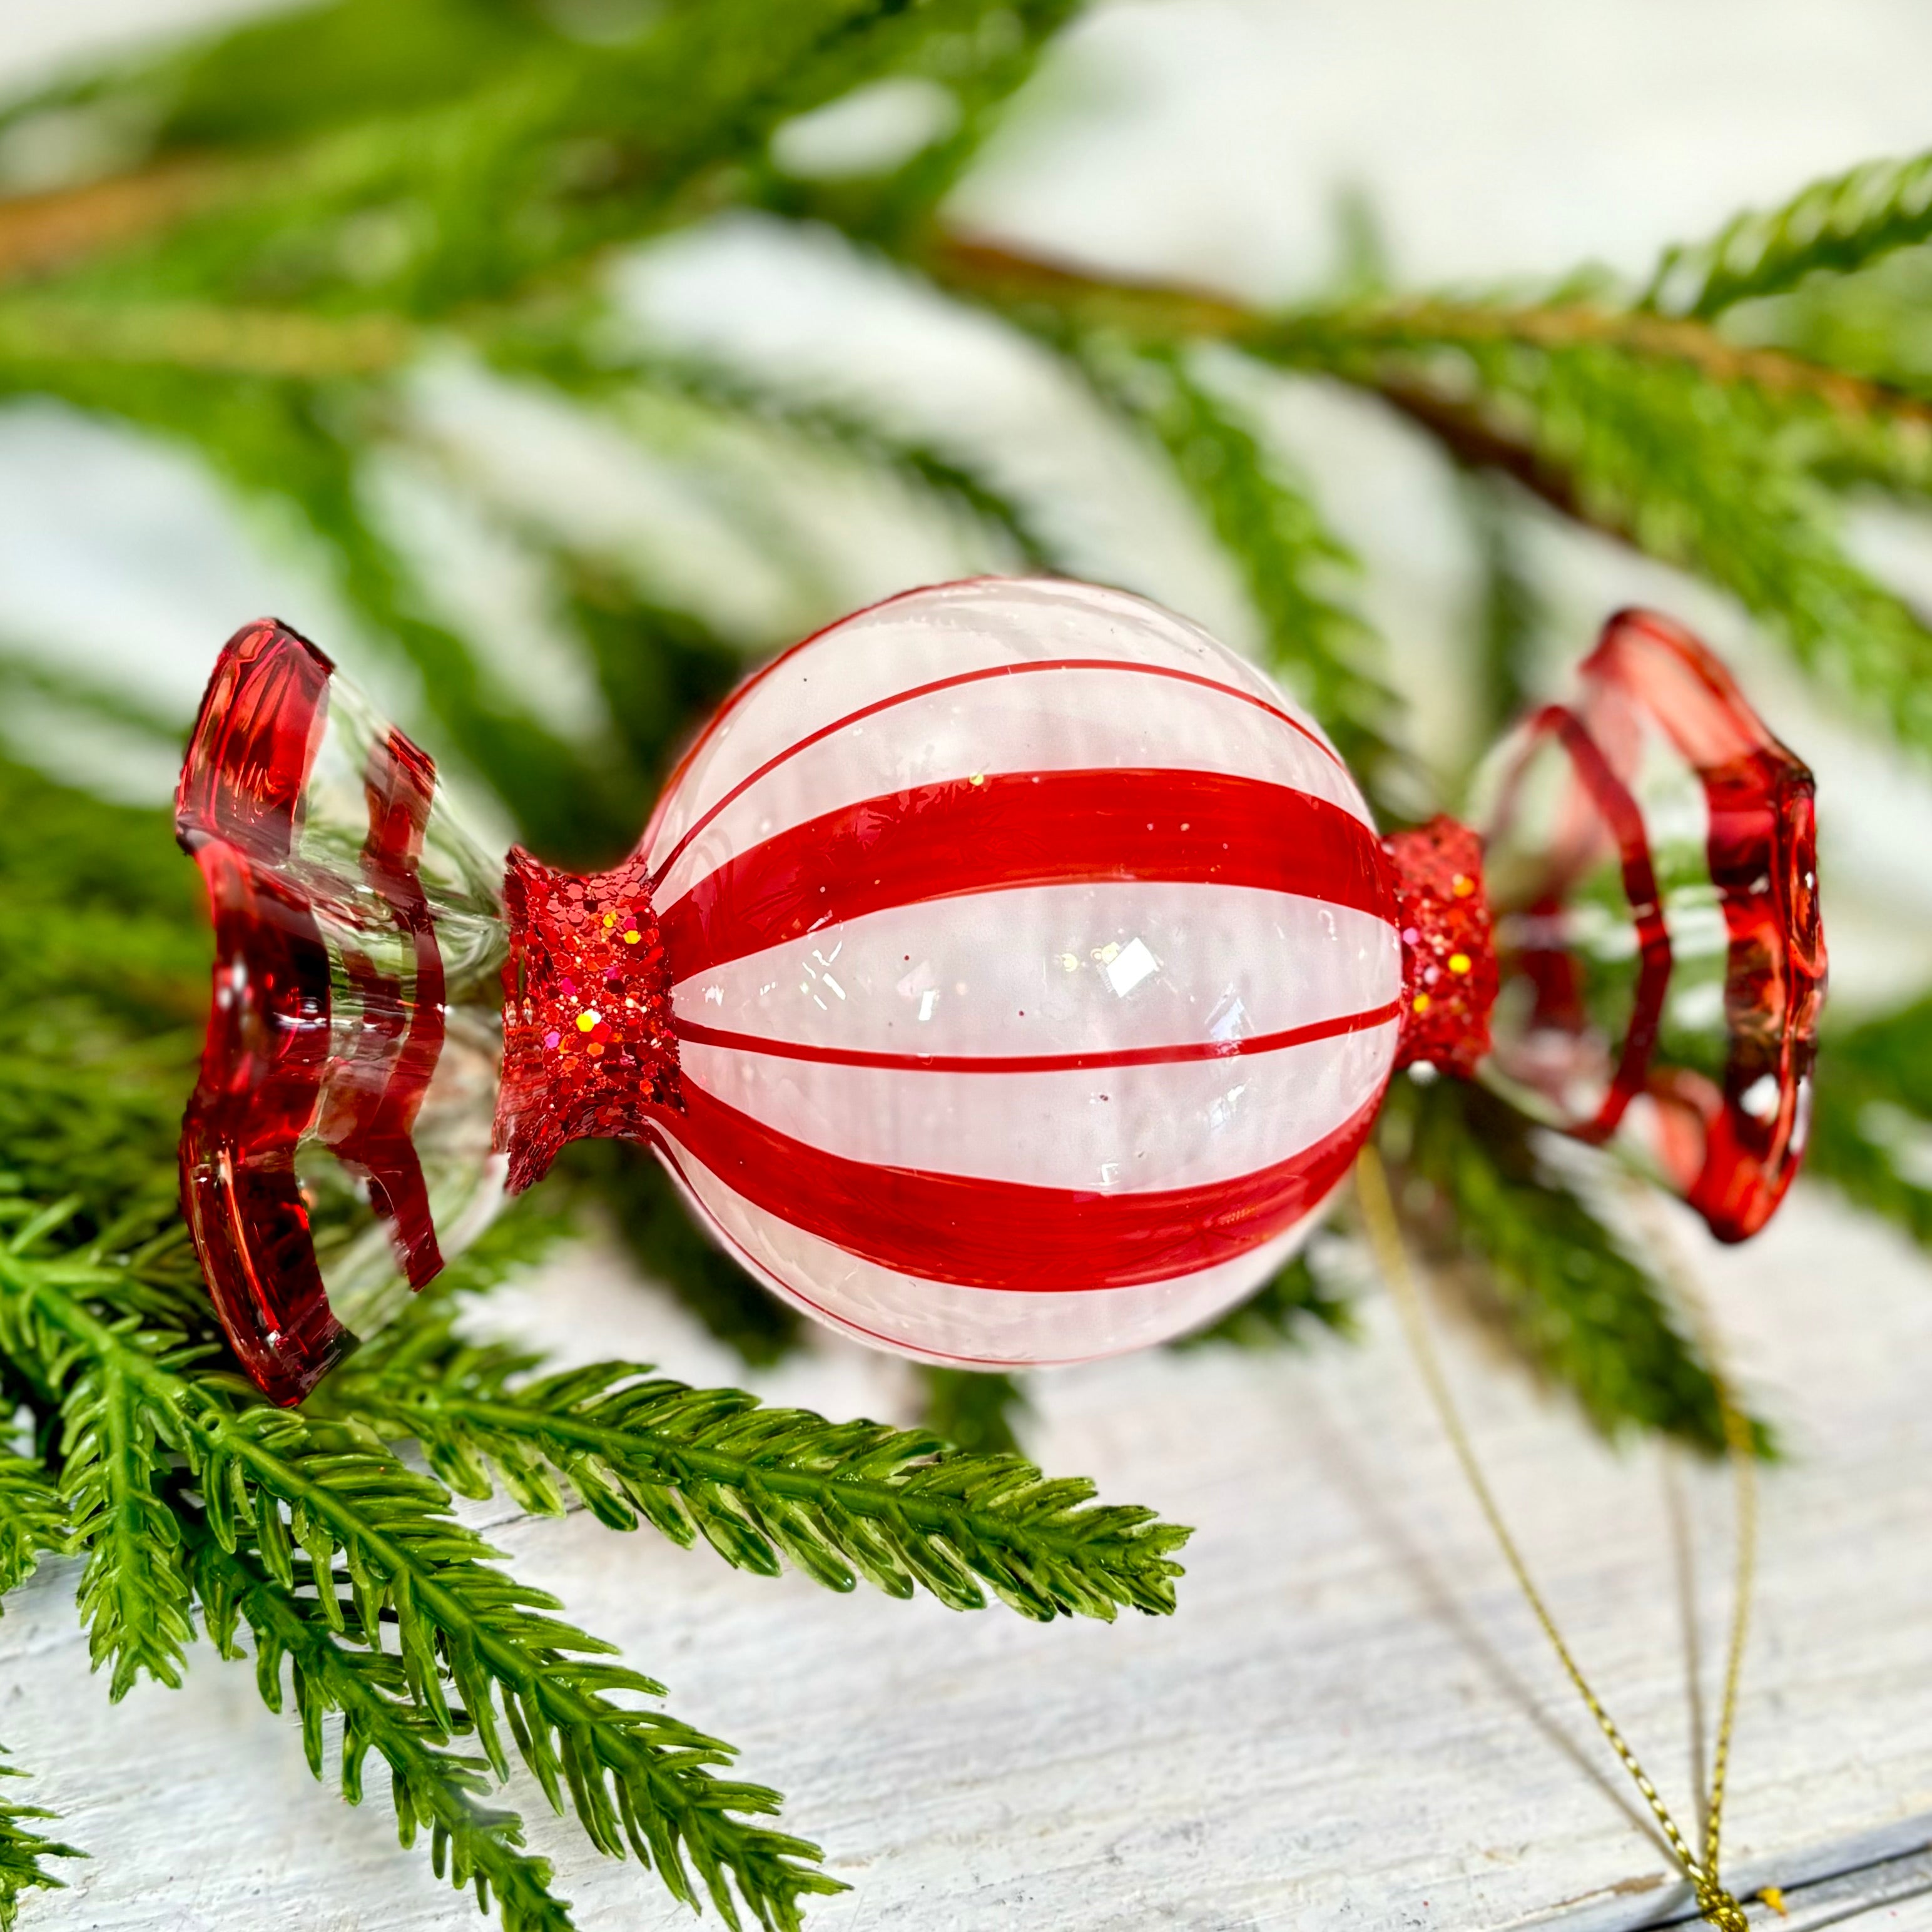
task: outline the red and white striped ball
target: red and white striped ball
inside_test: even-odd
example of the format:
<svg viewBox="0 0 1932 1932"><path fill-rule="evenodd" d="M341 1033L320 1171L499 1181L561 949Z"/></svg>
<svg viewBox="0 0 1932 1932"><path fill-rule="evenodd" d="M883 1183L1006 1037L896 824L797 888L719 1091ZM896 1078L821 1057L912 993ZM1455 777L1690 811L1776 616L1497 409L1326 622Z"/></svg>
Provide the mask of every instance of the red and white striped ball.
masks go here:
<svg viewBox="0 0 1932 1932"><path fill-rule="evenodd" d="M1188 622L1134 596L1062 581L981 580L912 592L850 616L780 656L730 698L676 772L644 837L670 970L686 1110L660 1118L659 1152L718 1238L788 1301L865 1341L927 1360L989 1366L1066 1363L1141 1347L1202 1324L1251 1291L1294 1250L1360 1146L1396 1053L1401 961L1388 870L1360 792L1317 726L1264 675Z"/></svg>

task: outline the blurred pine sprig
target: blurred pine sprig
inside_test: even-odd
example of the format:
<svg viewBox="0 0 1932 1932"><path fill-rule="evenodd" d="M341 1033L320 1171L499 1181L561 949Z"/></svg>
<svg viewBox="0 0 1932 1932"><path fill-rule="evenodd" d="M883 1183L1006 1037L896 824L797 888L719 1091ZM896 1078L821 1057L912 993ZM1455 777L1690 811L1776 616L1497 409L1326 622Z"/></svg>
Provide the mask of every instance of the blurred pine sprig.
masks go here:
<svg viewBox="0 0 1932 1932"><path fill-rule="evenodd" d="M1918 750L1932 748L1932 632L1846 545L1852 493L1932 496L1932 160L1874 164L1669 254L1640 286L1587 274L1545 290L1405 294L1358 272L1327 298L1268 313L1210 292L1112 280L979 246L948 231L946 197L1074 8L1068 0L333 0L50 88L1 112L0 392L58 399L190 449L233 490L304 529L366 642L416 689L438 756L485 778L521 836L552 860L595 864L626 846L680 738L754 655L838 610L809 531L734 489L765 470L884 492L968 568L1082 568L1064 503L957 422L917 419L856 356L833 380L659 344L619 312L628 251L737 209L825 238L952 322L993 332L1170 484L1175 514L1221 550L1273 667L1318 708L1387 814L1421 816L1448 785L1417 757L1321 484L1280 446L1256 399L1310 375L1373 398L1456 464L1488 584L1478 657L1497 720L1520 700L1538 596L1517 530L1520 496L1726 590L1816 677ZM341 1788L353 1800L370 1751L388 1765L404 1839L428 1826L436 1864L519 1929L571 1922L515 1817L482 1803L516 1750L602 1849L638 1850L675 1892L778 1927L828 1886L813 1848L761 1823L776 1796L716 1776L728 1748L629 1700L649 1687L508 1578L447 1509L496 1484L533 1509L581 1504L616 1528L644 1522L758 1571L787 1556L833 1586L926 1587L962 1606L990 1590L1030 1615L1167 1607L1178 1532L1041 1478L1012 1449L1024 1394L1005 1378L928 1376L929 1435L764 1411L736 1390L691 1391L620 1363L560 1378L464 1340L442 1292L298 1418L268 1414L223 1370L173 1210L172 1139L204 1000L206 938L161 814L112 806L0 764L0 1378L20 1427L0 1471L0 1593L46 1552L81 1550L82 1610L113 1686L179 1673L197 1617L224 1655L248 1632L265 1699L292 1696L317 1775L324 1713L342 1716ZM1534 1370L1569 1390L1592 1424L1714 1442L1714 1390L1666 1283L1517 1122L1447 1084L1400 1094L1383 1128L1414 1238L1453 1261ZM421 404L425 378L452 371L664 461L763 544L777 586L761 619L733 618L616 535L537 517L440 443ZM1932 1006L1836 1031L1821 1064L1813 1164L1854 1198L1932 1239ZM382 480L400 466L530 562L588 700L575 725L532 698L446 603L386 508ZM626 1148L579 1150L556 1188L598 1201L644 1264L753 1363L790 1345L794 1323L697 1234L652 1168ZM884 83L923 104L924 138L842 172L795 165L802 117L850 110ZM169 729L124 694L0 645L0 702L50 705L154 741ZM1325 1270L1297 1262L1202 1340L1271 1344L1348 1318ZM0 1919L64 1850L0 1807ZM528 1256L554 1226L519 1216L464 1266L472 1285Z"/></svg>

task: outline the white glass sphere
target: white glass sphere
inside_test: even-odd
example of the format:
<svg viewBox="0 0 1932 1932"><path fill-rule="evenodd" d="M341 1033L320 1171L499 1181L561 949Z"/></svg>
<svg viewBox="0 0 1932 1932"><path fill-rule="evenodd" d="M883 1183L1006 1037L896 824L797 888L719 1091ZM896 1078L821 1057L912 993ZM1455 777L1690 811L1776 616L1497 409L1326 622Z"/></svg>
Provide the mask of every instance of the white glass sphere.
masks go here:
<svg viewBox="0 0 1932 1932"><path fill-rule="evenodd" d="M1302 1240L1366 1134L1394 1060L1402 964L1388 869L1360 790L1316 724L1259 670L1182 619L1130 595L1056 580L981 580L910 592L848 618L781 656L728 702L674 774L643 842L670 966L686 1111L658 1115L659 1151L700 1214L734 1253L789 1302L868 1342L928 1360L993 1366L1072 1361L1144 1346L1201 1324L1252 1291Z"/></svg>

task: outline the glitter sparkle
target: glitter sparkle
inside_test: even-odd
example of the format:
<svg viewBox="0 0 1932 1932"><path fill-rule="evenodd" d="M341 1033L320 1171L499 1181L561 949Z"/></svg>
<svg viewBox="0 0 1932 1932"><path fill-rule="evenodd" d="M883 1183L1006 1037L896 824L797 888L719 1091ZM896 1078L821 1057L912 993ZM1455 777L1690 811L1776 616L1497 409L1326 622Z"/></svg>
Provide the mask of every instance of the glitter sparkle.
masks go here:
<svg viewBox="0 0 1932 1932"><path fill-rule="evenodd" d="M554 870L518 848L510 854L503 890L512 935L505 974L503 1078L496 1122L495 1146L509 1156L508 1186L514 1192L541 1178L563 1144L580 1137L648 1138L652 1113L681 1108L676 1041L670 1027L670 977L643 860L636 857L608 873L580 877Z"/></svg>
<svg viewBox="0 0 1932 1932"><path fill-rule="evenodd" d="M1451 820L1440 817L1423 826L1394 835L1382 842L1396 867L1406 1016L1396 1064L1426 1061L1448 1071L1467 1076L1490 1048L1490 1015L1497 990L1498 974L1490 916L1481 886L1481 847L1476 833Z"/></svg>

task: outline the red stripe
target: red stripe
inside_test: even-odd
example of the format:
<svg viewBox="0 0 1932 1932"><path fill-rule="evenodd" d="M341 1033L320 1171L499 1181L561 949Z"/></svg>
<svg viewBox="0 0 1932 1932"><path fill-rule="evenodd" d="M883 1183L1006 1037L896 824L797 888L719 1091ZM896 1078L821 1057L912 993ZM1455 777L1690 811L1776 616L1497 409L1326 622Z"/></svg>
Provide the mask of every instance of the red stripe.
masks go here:
<svg viewBox="0 0 1932 1932"><path fill-rule="evenodd" d="M756 1279L768 1283L773 1291L812 1311L832 1327L890 1349L915 1351L919 1356L974 1367L999 1370L1072 1365L1096 1359L1091 1353L1064 1357L1018 1358L966 1354L938 1349L928 1344L869 1327L805 1293L795 1282L781 1280L716 1218L692 1179L674 1145L659 1138L653 1147L684 1196L687 1206L710 1234Z"/></svg>
<svg viewBox="0 0 1932 1932"><path fill-rule="evenodd" d="M1113 1194L944 1174L853 1160L780 1133L687 1081L683 1113L660 1116L660 1128L726 1184L759 1208L865 1260L909 1275L974 1287L1026 1292L1084 1292L1174 1279L1236 1259L1282 1233L1320 1204L1346 1172L1376 1115L1380 1090L1334 1132L1282 1162L1249 1174L1185 1188Z"/></svg>
<svg viewBox="0 0 1932 1932"><path fill-rule="evenodd" d="M345 950L346 975L363 1003L363 1024L348 1065L331 1065L322 1134L343 1161L367 1178L373 1211L388 1221L400 1266L412 1288L421 1288L444 1266L412 1132L444 1043L445 980L433 916L418 872L422 848L435 795L434 761L398 729L371 745L364 773L370 825L360 860L364 880L385 901L400 928L410 934L415 968L414 988L406 997L400 980L377 972L367 957Z"/></svg>
<svg viewBox="0 0 1932 1932"><path fill-rule="evenodd" d="M855 710L809 734L767 760L722 795L692 824L651 877L653 889L660 884L694 839L736 799L774 770L824 740L881 712L938 693L985 682L1042 672L1088 671L1120 672L1161 678L1208 688L1252 706L1290 727L1346 774L1347 768L1323 740L1284 710L1261 697L1204 676L1168 667L1116 659L1068 658L1008 663L949 676L898 692Z"/></svg>
<svg viewBox="0 0 1932 1932"><path fill-rule="evenodd" d="M919 1354L967 1366L995 1369L1070 1364L1094 1359L1091 1355L1017 1360L1013 1357L995 1358L951 1353L867 1327L806 1294L794 1282L782 1281L718 1220L692 1180L674 1145L659 1136L652 1146L684 1196L688 1208L706 1228L755 1279L768 1283L775 1292L805 1306L833 1327L892 1349L916 1348Z"/></svg>
<svg viewBox="0 0 1932 1932"><path fill-rule="evenodd" d="M1265 1034L1120 1049L1034 1055L953 1055L879 1052L814 1044L731 1031L674 1018L671 1029L682 1042L769 1057L883 1070L977 1074L1050 1072L1177 1064L1270 1053L1294 1046L1369 1030L1399 1018L1401 1002L1396 999L1377 1009L1335 1016Z"/></svg>
<svg viewBox="0 0 1932 1932"><path fill-rule="evenodd" d="M1270 890L1316 898L1392 920L1394 902L1388 861L1372 831L1338 806L1290 788L1232 774L1131 768L994 774L917 787L838 808L779 833L736 856L702 879L660 916L674 982L808 932L890 907L1006 889L1110 880L1214 884Z"/></svg>

